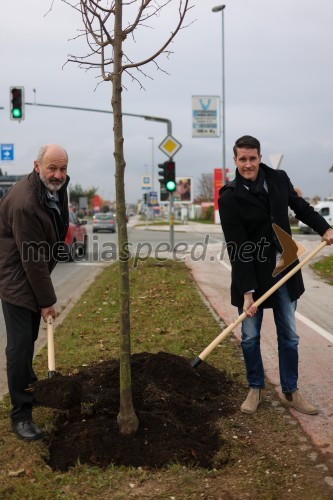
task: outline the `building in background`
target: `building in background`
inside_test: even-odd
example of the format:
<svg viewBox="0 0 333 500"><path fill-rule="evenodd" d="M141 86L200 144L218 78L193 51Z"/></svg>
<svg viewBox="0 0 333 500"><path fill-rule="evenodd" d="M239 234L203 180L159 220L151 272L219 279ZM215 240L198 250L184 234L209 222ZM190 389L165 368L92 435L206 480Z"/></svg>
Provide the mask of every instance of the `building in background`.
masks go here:
<svg viewBox="0 0 333 500"><path fill-rule="evenodd" d="M4 176L3 174L1 168L0 171L0 199L4 196L7 191L18 181L22 178L25 176L23 175L7 175L6 171Z"/></svg>

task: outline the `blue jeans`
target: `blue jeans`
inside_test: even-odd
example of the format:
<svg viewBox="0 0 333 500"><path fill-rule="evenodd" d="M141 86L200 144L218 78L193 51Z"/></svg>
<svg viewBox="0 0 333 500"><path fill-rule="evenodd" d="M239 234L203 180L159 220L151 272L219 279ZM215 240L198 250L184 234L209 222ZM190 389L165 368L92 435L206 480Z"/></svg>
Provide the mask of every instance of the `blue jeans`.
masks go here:
<svg viewBox="0 0 333 500"><path fill-rule="evenodd" d="M273 312L276 328L278 345L279 367L281 388L283 393L293 392L297 389L298 373L298 345L299 337L296 332L295 314L297 301L291 303L286 284L284 284L275 292L276 304L273 308ZM241 330L242 338L241 342L246 370L248 384L250 388L264 388L264 371L260 348L260 333L263 316L263 309L258 309L257 313L251 318L247 318L243 321ZM240 307L239 314L243 312Z"/></svg>

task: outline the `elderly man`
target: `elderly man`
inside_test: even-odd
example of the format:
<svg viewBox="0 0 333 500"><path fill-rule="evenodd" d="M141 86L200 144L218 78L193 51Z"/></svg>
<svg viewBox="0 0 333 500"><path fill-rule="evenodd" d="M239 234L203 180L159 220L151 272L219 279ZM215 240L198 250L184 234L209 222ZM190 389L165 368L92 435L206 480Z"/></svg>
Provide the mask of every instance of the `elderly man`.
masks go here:
<svg viewBox="0 0 333 500"><path fill-rule="evenodd" d="M8 387L12 405L10 415L13 429L19 438L27 440L36 440L42 438L42 433L32 420L33 394L26 389L37 380L32 367L35 342L38 336L41 316L45 322L48 316L55 317L56 296L50 275L56 264L58 246L65 238L68 227L68 208L67 187L69 180L67 174L68 156L64 148L55 144L48 144L40 149L34 164L33 172L23 178L12 187L0 201L0 294L7 333L7 345L6 350Z"/></svg>

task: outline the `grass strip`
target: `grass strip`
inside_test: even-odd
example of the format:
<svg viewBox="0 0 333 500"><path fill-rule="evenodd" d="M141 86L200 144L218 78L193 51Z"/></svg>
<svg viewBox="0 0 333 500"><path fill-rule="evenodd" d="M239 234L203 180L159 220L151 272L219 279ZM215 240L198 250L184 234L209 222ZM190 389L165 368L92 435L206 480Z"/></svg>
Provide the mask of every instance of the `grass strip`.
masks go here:
<svg viewBox="0 0 333 500"><path fill-rule="evenodd" d="M333 285L333 256L326 256L311 265L311 267L322 279L328 283L328 284Z"/></svg>

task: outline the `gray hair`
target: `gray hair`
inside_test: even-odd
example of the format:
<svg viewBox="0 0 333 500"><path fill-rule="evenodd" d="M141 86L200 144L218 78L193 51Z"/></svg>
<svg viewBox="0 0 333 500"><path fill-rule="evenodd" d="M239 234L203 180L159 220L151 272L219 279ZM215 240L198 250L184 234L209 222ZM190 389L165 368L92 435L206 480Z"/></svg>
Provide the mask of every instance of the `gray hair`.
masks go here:
<svg viewBox="0 0 333 500"><path fill-rule="evenodd" d="M36 160L38 164L39 165L40 165L42 161L44 156L48 149L50 145L51 144L48 144L43 146L39 149ZM67 157L67 161L68 160L68 156L67 151L63 148L62 148Z"/></svg>

